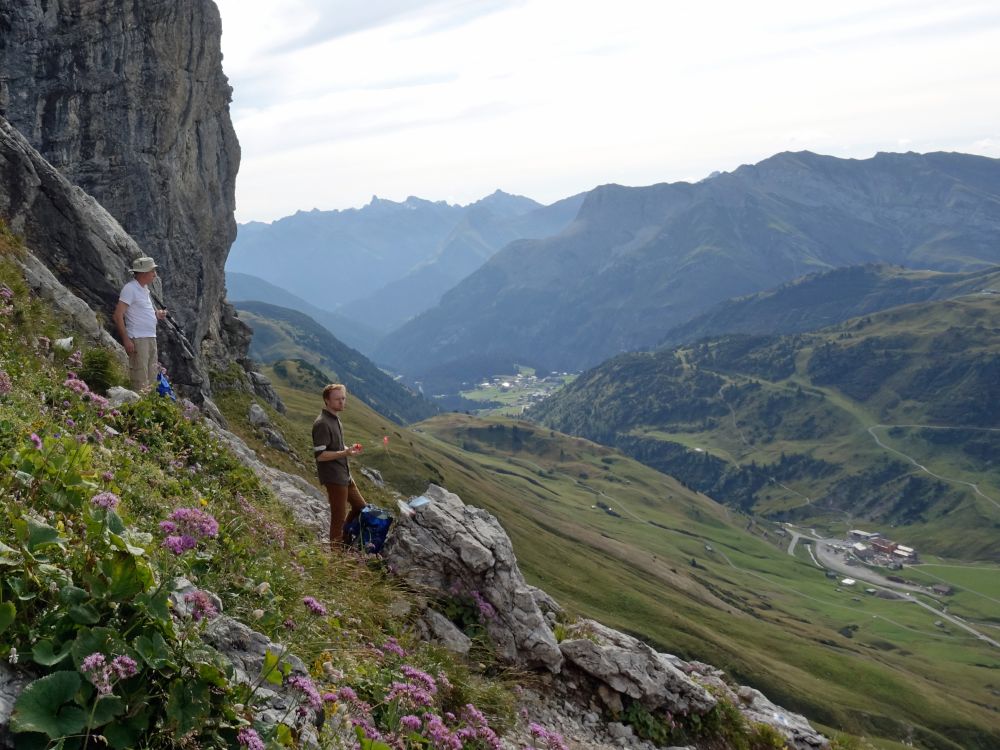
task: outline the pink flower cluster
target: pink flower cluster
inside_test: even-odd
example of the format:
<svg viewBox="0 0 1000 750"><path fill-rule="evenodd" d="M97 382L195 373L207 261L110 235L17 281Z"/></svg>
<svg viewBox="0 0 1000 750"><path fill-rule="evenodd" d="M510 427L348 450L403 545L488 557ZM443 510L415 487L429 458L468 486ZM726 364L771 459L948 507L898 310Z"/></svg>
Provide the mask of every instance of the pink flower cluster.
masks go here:
<svg viewBox="0 0 1000 750"><path fill-rule="evenodd" d="M91 682L97 689L98 693L103 696L112 693L112 679L121 680L130 678L138 673L138 664L130 657L125 655L117 656L108 664L105 655L99 652L94 652L85 658L81 663L80 670Z"/></svg>
<svg viewBox="0 0 1000 750"><path fill-rule="evenodd" d="M218 611L213 601L208 593L202 590L196 590L184 594L184 601L191 605L191 614L193 621L198 622L203 619L211 619L218 615Z"/></svg>
<svg viewBox="0 0 1000 750"><path fill-rule="evenodd" d="M14 293L6 284L0 284L0 297L5 303L9 303L13 299Z"/></svg>
<svg viewBox="0 0 1000 750"><path fill-rule="evenodd" d="M254 729L245 727L238 732L237 739L240 745L250 750L265 750L265 744L258 734Z"/></svg>
<svg viewBox="0 0 1000 750"><path fill-rule="evenodd" d="M0 370L0 397L9 394L13 389L13 383L8 373L4 370Z"/></svg>
<svg viewBox="0 0 1000 750"><path fill-rule="evenodd" d="M481 617L488 619L495 619L497 616L495 608L487 601L477 589L472 592L472 597L476 605Z"/></svg>
<svg viewBox="0 0 1000 750"><path fill-rule="evenodd" d="M235 496L241 509L251 522L251 526L261 532L261 536L270 544L275 545L280 548L284 548L286 541L286 532L281 525L271 522L267 519L266 515L239 493ZM302 570L296 572L305 572Z"/></svg>
<svg viewBox="0 0 1000 750"><path fill-rule="evenodd" d="M303 597L303 604L312 612L318 616L324 616L327 614L327 610L325 606L314 598L310 596Z"/></svg>
<svg viewBox="0 0 1000 750"><path fill-rule="evenodd" d="M407 655L406 651L402 648L394 637L389 637L381 647L381 650L386 654L394 654L404 659Z"/></svg>
<svg viewBox="0 0 1000 750"><path fill-rule="evenodd" d="M568 750L564 738L557 732L550 730L536 723L530 723L529 730L534 742L541 742L545 743L542 747L548 750Z"/></svg>
<svg viewBox="0 0 1000 750"><path fill-rule="evenodd" d="M214 538L218 535L219 527L215 518L209 514L197 508L179 508L172 512L168 519L159 524L161 530L166 536L162 545L177 556L189 550L195 548L200 540L208 538Z"/></svg>
<svg viewBox="0 0 1000 750"><path fill-rule="evenodd" d="M323 700L311 679L304 676L294 675L286 678L285 684L302 692L309 706L316 711L322 710Z"/></svg>
<svg viewBox="0 0 1000 750"><path fill-rule="evenodd" d="M105 509L106 510L114 510L119 504L120 500L118 496L110 492L103 492L92 497L90 502L92 506Z"/></svg>

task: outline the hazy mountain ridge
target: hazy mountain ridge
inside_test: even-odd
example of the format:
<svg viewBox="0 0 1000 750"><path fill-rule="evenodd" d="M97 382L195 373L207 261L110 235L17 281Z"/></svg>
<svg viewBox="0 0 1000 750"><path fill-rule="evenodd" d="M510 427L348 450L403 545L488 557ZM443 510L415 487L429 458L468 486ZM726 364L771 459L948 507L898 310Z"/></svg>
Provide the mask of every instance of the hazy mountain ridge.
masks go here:
<svg viewBox="0 0 1000 750"><path fill-rule="evenodd" d="M579 377L574 383L533 410L532 416L552 428L611 444L719 500L772 517L879 523L910 524L909 537L940 553L996 559L994 528L1000 528L1000 514L957 479L1000 489L1000 475L993 457L1000 448L1000 348L997 344L1000 295L984 294L899 307L813 333L774 337L726 336L680 348L618 356ZM905 457L913 454L937 474L957 481L946 481L915 468ZM889 445L889 449L878 447L876 437Z"/></svg>
<svg viewBox="0 0 1000 750"><path fill-rule="evenodd" d="M420 396L410 391L383 372L362 354L341 342L323 326L301 312L257 301L248 301L239 303L238 309L241 319L253 329L250 353L253 358L265 363L289 359L300 359L318 367L336 382L345 383L350 394L360 399L387 418L399 423L418 421L438 413L438 409Z"/></svg>
<svg viewBox="0 0 1000 750"><path fill-rule="evenodd" d="M547 237L559 232L572 221L584 199L584 194L579 194L547 206L533 205L519 214L498 214L489 198L471 205L436 254L399 279L392 281L366 297L349 305L351 314L385 331L394 329L416 315L434 306L443 294L489 259L497 250L518 239ZM517 198L503 194L505 202L523 207L527 204L505 200Z"/></svg>
<svg viewBox="0 0 1000 750"><path fill-rule="evenodd" d="M1000 263L1000 160L960 154L880 154L868 160L844 160L806 153L784 153L695 184L677 183L635 188L607 185L589 192L575 221L557 237L512 243L444 296L441 303L383 339L375 357L417 377L423 370L472 355L501 354L537 363L548 369L581 369L615 354L656 345L668 329L687 321L722 300L763 290L812 272L876 262L953 271L982 269Z"/></svg>
<svg viewBox="0 0 1000 750"><path fill-rule="evenodd" d="M903 304L942 299L981 291L986 288L1000 287L1000 269L960 274L912 270L879 264L851 266L806 276L770 290L720 303L707 312L669 331L660 343L662 347L675 346L704 338L738 333L756 335L784 334L808 331Z"/></svg>
<svg viewBox="0 0 1000 750"><path fill-rule="evenodd" d="M575 215L583 196L575 196L549 206L499 191L464 207L412 197L396 202L375 198L361 209L300 212L268 224L257 222L241 225L226 269L263 277L316 306L343 314L383 332L434 304L441 294L472 271L510 240L525 236L540 237L559 232ZM273 263L280 253L281 264Z"/></svg>
<svg viewBox="0 0 1000 750"><path fill-rule="evenodd" d="M372 328L341 314L315 306L296 295L263 279L252 275L229 271L225 274L229 301L237 307L246 301L258 301L301 312L320 324L347 345L362 352L371 350L380 335Z"/></svg>

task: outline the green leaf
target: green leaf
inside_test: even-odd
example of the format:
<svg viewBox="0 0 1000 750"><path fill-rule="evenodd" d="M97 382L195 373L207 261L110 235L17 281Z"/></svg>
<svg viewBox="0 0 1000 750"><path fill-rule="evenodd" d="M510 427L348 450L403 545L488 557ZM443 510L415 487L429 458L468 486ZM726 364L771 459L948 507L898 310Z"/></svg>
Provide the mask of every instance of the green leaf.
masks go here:
<svg viewBox="0 0 1000 750"><path fill-rule="evenodd" d="M168 719L178 735L183 735L194 729L201 727L210 712L210 696L209 687L203 683L176 679L171 683L166 708L166 714Z"/></svg>
<svg viewBox="0 0 1000 750"><path fill-rule="evenodd" d="M147 665L156 670L171 665L170 654L166 641L160 633L154 632L152 636L140 635L133 642L133 647Z"/></svg>
<svg viewBox="0 0 1000 750"><path fill-rule="evenodd" d="M1 542L0 543L0 565L11 566L17 566L21 564L22 560L22 556L17 550Z"/></svg>
<svg viewBox="0 0 1000 750"><path fill-rule="evenodd" d="M117 552L111 557L105 558L101 565L103 572L110 581L107 594L113 600L131 599L137 594L144 590L145 586L137 568L135 558L125 552Z"/></svg>
<svg viewBox="0 0 1000 750"><path fill-rule="evenodd" d="M65 540L60 537L58 530L53 527L28 517L27 521L28 533L27 546L29 550L33 552L39 548L51 545L61 545Z"/></svg>
<svg viewBox="0 0 1000 750"><path fill-rule="evenodd" d="M112 695L99 698L93 709L93 717L89 720L88 725L92 729L103 725L107 723L124 712L125 706L121 698Z"/></svg>
<svg viewBox="0 0 1000 750"><path fill-rule="evenodd" d="M116 533L110 533L109 538L110 542L118 549L128 553L133 556L137 557L141 557L145 555L145 549L131 544L122 536Z"/></svg>
<svg viewBox="0 0 1000 750"><path fill-rule="evenodd" d="M17 699L10 723L11 728L16 732L41 732L54 739L77 733L86 725L86 713L78 706L70 705L81 685L81 678L77 672L61 671L52 674L30 683Z"/></svg>
<svg viewBox="0 0 1000 750"><path fill-rule="evenodd" d="M279 656L271 651L266 651L262 671L267 681L273 684L282 685L284 675L279 665Z"/></svg>
<svg viewBox="0 0 1000 750"><path fill-rule="evenodd" d="M86 590L73 585L66 585L60 589L60 601L67 604L81 604L89 598L89 594Z"/></svg>
<svg viewBox="0 0 1000 750"><path fill-rule="evenodd" d="M285 747L291 747L294 741L294 738L290 727L283 723L279 723L276 728L275 733L275 740L281 745Z"/></svg>
<svg viewBox="0 0 1000 750"><path fill-rule="evenodd" d="M84 625L93 625L100 622L100 615L96 608L92 605L86 604L71 607L68 611L68 615L74 622Z"/></svg>
<svg viewBox="0 0 1000 750"><path fill-rule="evenodd" d="M53 666L65 660L72 652L74 641L69 641L65 643L56 652L53 642L49 640L45 640L37 642L33 648L32 659L38 664L44 666Z"/></svg>
<svg viewBox="0 0 1000 750"><path fill-rule="evenodd" d="M139 607L143 609L155 620L163 627L168 628L171 633L173 630L173 622L168 604L169 598L169 593L165 588L153 596L146 594L142 594L136 597L135 602Z"/></svg>
<svg viewBox="0 0 1000 750"><path fill-rule="evenodd" d="M0 603L0 634L2 634L14 621L16 617L16 607L13 602L6 602Z"/></svg>
<svg viewBox="0 0 1000 750"><path fill-rule="evenodd" d="M144 708L134 716L124 718L106 725L102 730L103 735L114 750L129 750L140 746L140 739L147 729L149 722L148 708Z"/></svg>

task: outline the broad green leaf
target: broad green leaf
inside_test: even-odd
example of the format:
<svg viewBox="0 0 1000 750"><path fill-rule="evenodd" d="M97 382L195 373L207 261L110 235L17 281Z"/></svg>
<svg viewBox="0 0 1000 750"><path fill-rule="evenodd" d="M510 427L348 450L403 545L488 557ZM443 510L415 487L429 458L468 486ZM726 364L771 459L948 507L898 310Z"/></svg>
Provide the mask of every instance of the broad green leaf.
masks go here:
<svg viewBox="0 0 1000 750"><path fill-rule="evenodd" d="M146 732L149 722L148 709L144 708L134 716L123 718L106 725L101 732L107 740L109 745L115 750L130 750L139 746L142 735Z"/></svg>
<svg viewBox="0 0 1000 750"><path fill-rule="evenodd" d="M133 647L147 665L154 669L160 669L171 664L170 653L166 641L160 633L156 632L151 636L141 635L134 639Z"/></svg>
<svg viewBox="0 0 1000 750"><path fill-rule="evenodd" d="M30 683L17 699L10 723L11 728L16 732L41 732L54 739L77 733L86 725L86 713L76 705L70 705L81 685L81 678L77 672L61 671L52 674Z"/></svg>
<svg viewBox="0 0 1000 750"><path fill-rule="evenodd" d="M194 729L201 727L210 712L210 694L208 685L198 682L192 682L178 679L171 682L166 708L166 716L178 735L183 735Z"/></svg>
<svg viewBox="0 0 1000 750"><path fill-rule="evenodd" d="M267 681L277 685L281 685L283 681L283 674L279 666L279 656L271 651L266 651L262 671Z"/></svg>
<svg viewBox="0 0 1000 750"><path fill-rule="evenodd" d="M21 553L0 541L0 565L11 566L21 565L22 559Z"/></svg>
<svg viewBox="0 0 1000 750"><path fill-rule="evenodd" d="M100 614L94 606L89 604L84 604L71 607L68 611L68 615L74 622L84 625L93 625L100 622Z"/></svg>
<svg viewBox="0 0 1000 750"><path fill-rule="evenodd" d="M109 536L110 542L118 549L128 553L133 556L140 557L145 556L145 549L131 544L122 536L116 533L111 533Z"/></svg>
<svg viewBox="0 0 1000 750"><path fill-rule="evenodd" d="M99 698L96 704L93 708L93 717L88 720L88 727L93 728L100 727L123 713L125 709L125 705L119 697L111 695Z"/></svg>
<svg viewBox="0 0 1000 750"><path fill-rule="evenodd" d="M109 580L108 595L113 600L131 599L137 594L144 590L145 586L138 571L135 559L126 552L117 552L111 557L105 558L101 564L102 571Z"/></svg>
<svg viewBox="0 0 1000 750"><path fill-rule="evenodd" d="M355 731L357 736L361 750L393 750L390 746L383 742L371 739L367 735L361 727L355 727Z"/></svg>
<svg viewBox="0 0 1000 750"><path fill-rule="evenodd" d="M42 640L35 644L32 654L32 659L38 664L44 666L53 666L63 661L71 654L74 641L65 642L57 651L52 641L48 640Z"/></svg>
<svg viewBox="0 0 1000 750"><path fill-rule="evenodd" d="M275 733L275 738L278 743L284 747L291 747L294 741L294 737L290 727L283 723L277 725Z"/></svg>
<svg viewBox="0 0 1000 750"><path fill-rule="evenodd" d="M61 538L57 529L44 523L29 518L27 519L28 533L27 546L29 550L33 552L42 547L53 545L61 545L65 540Z"/></svg>
<svg viewBox="0 0 1000 750"><path fill-rule="evenodd" d="M0 603L0 634L2 634L14 621L16 617L16 607L13 602L6 602Z"/></svg>
<svg viewBox="0 0 1000 750"><path fill-rule="evenodd" d="M81 604L89 598L89 594L86 590L73 585L67 585L60 589L60 601L67 604Z"/></svg>

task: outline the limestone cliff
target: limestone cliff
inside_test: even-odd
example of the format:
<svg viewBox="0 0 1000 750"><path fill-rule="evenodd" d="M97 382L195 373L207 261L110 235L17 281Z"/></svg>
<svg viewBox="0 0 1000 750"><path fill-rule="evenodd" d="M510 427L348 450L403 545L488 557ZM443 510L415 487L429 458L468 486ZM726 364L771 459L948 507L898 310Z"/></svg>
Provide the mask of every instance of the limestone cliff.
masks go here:
<svg viewBox="0 0 1000 750"><path fill-rule="evenodd" d="M212 0L0 0L0 111L52 165L106 208L146 253L155 257L161 266L163 301L197 356L189 360L174 336L163 342L163 357L177 381L198 390L207 390L207 369L245 356L250 334L225 302L224 264L236 231L234 183L241 153L229 115L231 89L221 67L221 19ZM65 258L44 258L62 282L74 288L84 282L79 269L100 262L74 247L62 247ZM114 300L101 295L100 306L110 315Z"/></svg>

